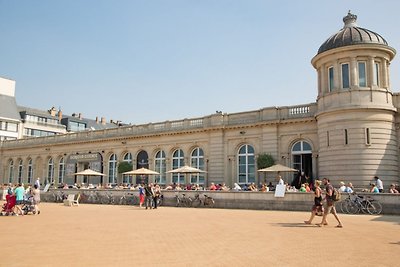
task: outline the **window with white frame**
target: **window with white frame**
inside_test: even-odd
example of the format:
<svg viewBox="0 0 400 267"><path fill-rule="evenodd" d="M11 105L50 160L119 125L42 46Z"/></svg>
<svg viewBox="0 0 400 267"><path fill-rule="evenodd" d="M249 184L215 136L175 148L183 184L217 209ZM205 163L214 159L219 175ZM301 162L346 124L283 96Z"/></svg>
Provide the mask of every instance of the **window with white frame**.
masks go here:
<svg viewBox="0 0 400 267"><path fill-rule="evenodd" d="M334 69L333 67L329 67L328 70L328 86L329 92L332 92L334 89Z"/></svg>
<svg viewBox="0 0 400 267"><path fill-rule="evenodd" d="M239 184L246 184L255 182L255 159L254 148L250 145L247 144L240 147L237 155L238 161L237 159L238 164L237 168L238 172L238 179L237 179Z"/></svg>
<svg viewBox="0 0 400 267"><path fill-rule="evenodd" d="M342 77L342 88L345 89L349 89L350 87L350 80L349 75L350 77L349 68L349 64L347 63L343 63L342 65L341 63Z"/></svg>
<svg viewBox="0 0 400 267"><path fill-rule="evenodd" d="M379 86L380 84L380 74L379 76L380 70L380 64L379 62L375 62L374 66L373 77L373 81L374 85L375 85Z"/></svg>
<svg viewBox="0 0 400 267"><path fill-rule="evenodd" d="M154 161L155 171L161 174L157 175L155 175L155 182L159 184L166 184L166 155L164 151L162 150L161 150L156 153Z"/></svg>
<svg viewBox="0 0 400 267"><path fill-rule="evenodd" d="M116 154L112 154L109 158L109 165L108 163L109 169L109 173L108 171L109 176L108 179L110 184L115 184L117 180L117 158Z"/></svg>
<svg viewBox="0 0 400 267"><path fill-rule="evenodd" d="M28 184L32 184L33 178L33 166L32 159L29 159L28 161L28 165L27 180Z"/></svg>
<svg viewBox="0 0 400 267"><path fill-rule="evenodd" d="M191 167L193 167L204 171L205 166L204 163L204 153L202 149L198 147L194 149L191 154ZM191 174L190 177L190 182L193 184L204 184L205 180L205 178L204 173L200 173L198 174Z"/></svg>
<svg viewBox="0 0 400 267"><path fill-rule="evenodd" d="M123 158L123 162L125 162L129 164L132 164L132 154L128 152L128 153L125 154ZM133 175L123 175L123 183L129 183L129 184L133 182L132 179L133 181Z"/></svg>
<svg viewBox="0 0 400 267"><path fill-rule="evenodd" d="M184 166L184 154L182 150L180 149L173 151L172 162L172 169L177 169ZM172 182L175 183L180 184L184 184L185 182L185 178L184 174L177 173L173 173L172 176Z"/></svg>
<svg viewBox="0 0 400 267"><path fill-rule="evenodd" d="M9 162L9 183L13 183L14 167L14 162L15 161L11 160Z"/></svg>
<svg viewBox="0 0 400 267"><path fill-rule="evenodd" d="M65 165L64 158L62 157L59 162L59 166L58 170L59 168L58 177L58 183L61 184L64 182L65 172Z"/></svg>
<svg viewBox="0 0 400 267"><path fill-rule="evenodd" d="M18 179L18 183L22 183L23 181L22 182L23 170L23 163L22 158L20 161L19 159L18 167L18 171L17 175Z"/></svg>
<svg viewBox="0 0 400 267"><path fill-rule="evenodd" d="M366 62L358 62L359 86L362 87L366 87L367 85L367 81L366 66Z"/></svg>
<svg viewBox="0 0 400 267"><path fill-rule="evenodd" d="M47 180L50 184L53 183L54 183L54 162L52 158L51 157L48 161L48 173L47 171L48 175Z"/></svg>

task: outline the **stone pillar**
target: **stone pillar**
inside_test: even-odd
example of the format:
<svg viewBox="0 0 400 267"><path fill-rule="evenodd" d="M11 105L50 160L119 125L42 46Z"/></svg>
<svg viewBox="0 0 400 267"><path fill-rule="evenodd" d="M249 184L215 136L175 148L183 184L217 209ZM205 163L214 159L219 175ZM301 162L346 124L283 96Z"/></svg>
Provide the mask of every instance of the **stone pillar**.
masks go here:
<svg viewBox="0 0 400 267"><path fill-rule="evenodd" d="M371 88L372 90L374 83L373 79L374 75L374 58L372 57L368 57L367 68L367 86Z"/></svg>
<svg viewBox="0 0 400 267"><path fill-rule="evenodd" d="M340 70L338 61L336 60L333 65L334 73L334 86L333 91L335 91L339 90L340 86L340 79L339 81Z"/></svg>
<svg viewBox="0 0 400 267"><path fill-rule="evenodd" d="M357 62L355 57L351 57L350 62L350 88L354 89L352 88L358 87L357 79L358 75L357 70Z"/></svg>
<svg viewBox="0 0 400 267"><path fill-rule="evenodd" d="M380 83L382 88L389 89L388 73L388 67L387 60L385 59L383 59L381 65L381 69L380 73L381 75L380 80L381 78L381 83Z"/></svg>
<svg viewBox="0 0 400 267"><path fill-rule="evenodd" d="M324 95L327 91L327 78L326 80L327 74L327 70L325 66L325 64L324 64L320 67L319 71L321 76L320 84L321 88L320 89L321 95Z"/></svg>

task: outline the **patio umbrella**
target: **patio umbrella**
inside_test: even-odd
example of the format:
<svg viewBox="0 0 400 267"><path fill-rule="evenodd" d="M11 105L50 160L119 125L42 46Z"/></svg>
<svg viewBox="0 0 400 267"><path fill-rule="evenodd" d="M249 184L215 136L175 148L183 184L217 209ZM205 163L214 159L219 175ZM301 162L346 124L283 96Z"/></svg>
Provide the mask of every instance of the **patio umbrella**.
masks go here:
<svg viewBox="0 0 400 267"><path fill-rule="evenodd" d="M92 176L105 176L105 174L89 169L85 169L84 171L81 171L73 174L75 175ZM88 179L88 184L89 182L89 177Z"/></svg>
<svg viewBox="0 0 400 267"><path fill-rule="evenodd" d="M142 167L142 168L126 172L122 173L124 175L138 175L142 176L140 180L140 184L141 183L145 182L144 176L147 175L157 175L161 174L155 171L150 170L146 168Z"/></svg>
<svg viewBox="0 0 400 267"><path fill-rule="evenodd" d="M186 174L185 177L185 182L187 182L187 174L191 174L206 173L203 170L192 167L185 165L185 166L172 170L166 172L169 173L177 173Z"/></svg>
<svg viewBox="0 0 400 267"><path fill-rule="evenodd" d="M146 168L139 168L141 169L131 170L133 171L124 172L123 175L156 175L161 174L155 171L150 170Z"/></svg>
<svg viewBox="0 0 400 267"><path fill-rule="evenodd" d="M270 166L270 167L258 170L260 172L296 172L299 170L291 168L290 168L280 164L275 164L277 165Z"/></svg>

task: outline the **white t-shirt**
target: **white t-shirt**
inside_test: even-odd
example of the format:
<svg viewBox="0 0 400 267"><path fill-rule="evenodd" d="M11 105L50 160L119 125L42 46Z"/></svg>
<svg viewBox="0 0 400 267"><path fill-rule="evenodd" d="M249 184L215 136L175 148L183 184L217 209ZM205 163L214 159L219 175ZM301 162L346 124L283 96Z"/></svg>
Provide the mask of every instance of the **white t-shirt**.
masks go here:
<svg viewBox="0 0 400 267"><path fill-rule="evenodd" d="M376 181L376 185L378 189L383 190L383 181L382 183L381 179L377 179Z"/></svg>

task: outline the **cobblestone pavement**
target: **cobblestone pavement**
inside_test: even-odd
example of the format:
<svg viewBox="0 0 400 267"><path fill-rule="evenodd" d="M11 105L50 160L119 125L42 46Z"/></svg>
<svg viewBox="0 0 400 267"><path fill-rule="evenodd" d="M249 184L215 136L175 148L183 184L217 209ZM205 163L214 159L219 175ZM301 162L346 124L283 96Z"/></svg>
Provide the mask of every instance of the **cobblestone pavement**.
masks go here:
<svg viewBox="0 0 400 267"><path fill-rule="evenodd" d="M83 205L76 207L67 207L60 204L51 204L43 203L41 207L42 211L40 215L13 216L0 216L0 226L3 232L0 262L0 266L310 266L314 265L327 266L398 266L400 259L400 216L340 215L345 228L335 228L336 223L331 214L328 218L330 225L322 228L312 225L306 225L302 222L309 218L309 213L302 212L205 209L162 207L156 210L147 210L129 206ZM322 217L317 217L316 224ZM329 258L328 264L324 263Z"/></svg>

